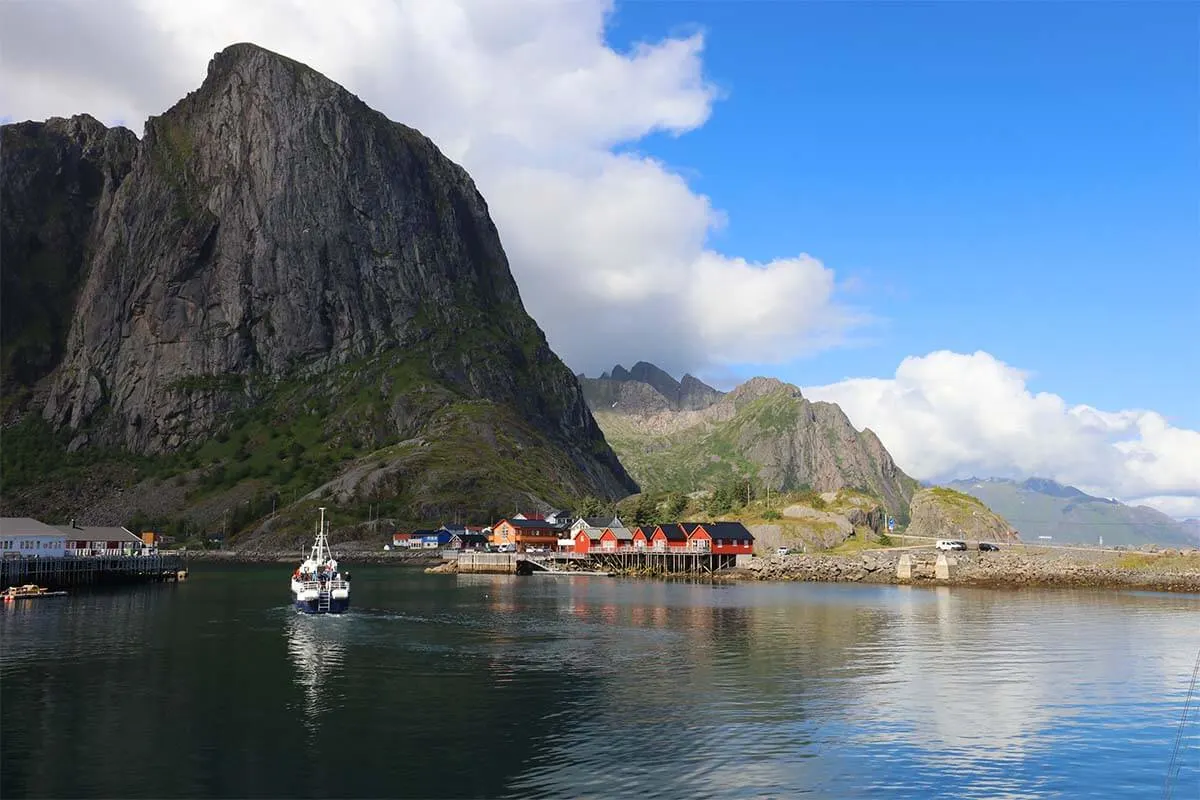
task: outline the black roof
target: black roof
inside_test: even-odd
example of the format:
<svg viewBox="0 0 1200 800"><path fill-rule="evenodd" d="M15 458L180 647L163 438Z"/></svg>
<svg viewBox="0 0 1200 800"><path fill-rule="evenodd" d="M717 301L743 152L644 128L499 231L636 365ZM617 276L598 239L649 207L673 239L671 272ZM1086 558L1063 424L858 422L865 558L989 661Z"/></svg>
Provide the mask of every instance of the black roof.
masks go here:
<svg viewBox="0 0 1200 800"><path fill-rule="evenodd" d="M704 523L703 528L711 536L714 541L737 541L746 540L753 541L753 536L741 522L716 522L714 523Z"/></svg>
<svg viewBox="0 0 1200 800"><path fill-rule="evenodd" d="M688 535L682 524L669 524L656 527L662 529L666 537L670 541L686 541Z"/></svg>

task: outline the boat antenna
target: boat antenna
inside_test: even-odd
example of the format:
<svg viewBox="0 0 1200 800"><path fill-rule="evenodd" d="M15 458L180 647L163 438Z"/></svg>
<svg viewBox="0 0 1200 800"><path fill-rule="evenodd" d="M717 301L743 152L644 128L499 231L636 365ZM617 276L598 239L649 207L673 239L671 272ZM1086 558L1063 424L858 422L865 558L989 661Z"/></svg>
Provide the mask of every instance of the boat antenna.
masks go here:
<svg viewBox="0 0 1200 800"><path fill-rule="evenodd" d="M1192 700L1197 688L1197 683L1200 678L1200 652L1198 652L1183 710L1177 731L1165 779L1163 796L1166 800L1170 800L1173 796L1173 785L1180 768L1179 757L1189 716L1191 711Z"/></svg>

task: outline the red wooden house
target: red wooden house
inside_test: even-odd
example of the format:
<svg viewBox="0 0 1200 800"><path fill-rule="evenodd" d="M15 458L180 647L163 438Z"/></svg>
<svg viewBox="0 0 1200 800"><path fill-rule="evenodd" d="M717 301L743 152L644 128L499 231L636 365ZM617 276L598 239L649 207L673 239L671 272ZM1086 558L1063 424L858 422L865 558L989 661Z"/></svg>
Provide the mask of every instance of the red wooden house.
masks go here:
<svg viewBox="0 0 1200 800"><path fill-rule="evenodd" d="M753 550L753 536L741 522L717 522L713 523L681 523L680 526L688 535L687 549L697 552L710 552L716 554L751 554Z"/></svg>
<svg viewBox="0 0 1200 800"><path fill-rule="evenodd" d="M670 524L668 525L658 525L650 539L650 546L652 550L662 551L679 550L686 550L688 545L688 534L680 524Z"/></svg>
<svg viewBox="0 0 1200 800"><path fill-rule="evenodd" d="M600 550L601 545L600 540L603 531L595 528L585 528L576 532L574 536L574 552L579 553L587 553Z"/></svg>
<svg viewBox="0 0 1200 800"><path fill-rule="evenodd" d="M632 546L632 534L628 529L620 527L616 528L609 527L604 529L600 537L600 547L602 551L615 551L622 548L626 548Z"/></svg>
<svg viewBox="0 0 1200 800"><path fill-rule="evenodd" d="M650 540L654 532L654 526L640 526L632 529L632 535L631 544L634 548L643 549L650 547Z"/></svg>

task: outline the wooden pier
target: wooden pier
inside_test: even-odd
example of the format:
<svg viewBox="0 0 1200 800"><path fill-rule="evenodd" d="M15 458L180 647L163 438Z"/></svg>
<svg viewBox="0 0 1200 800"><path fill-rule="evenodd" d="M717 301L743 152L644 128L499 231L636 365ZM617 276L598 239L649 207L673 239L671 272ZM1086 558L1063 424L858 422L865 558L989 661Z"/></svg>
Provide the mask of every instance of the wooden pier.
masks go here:
<svg viewBox="0 0 1200 800"><path fill-rule="evenodd" d="M685 576L698 577L711 576L720 571L736 567L737 555L675 550L658 551L641 548L625 548L619 551L608 553L603 551L585 554L591 569L610 571L626 575L651 576Z"/></svg>
<svg viewBox="0 0 1200 800"><path fill-rule="evenodd" d="M462 551L455 555L458 573L586 575L687 576L698 577L711 576L720 571L736 567L737 556L733 554L719 554L691 551L659 551L629 548L615 551L584 553L561 552L539 553L494 553L474 551Z"/></svg>
<svg viewBox="0 0 1200 800"><path fill-rule="evenodd" d="M142 556L82 556L78 557L5 559L0 562L0 588L34 583L51 589L73 586L174 581L185 579L187 575L187 556L176 551Z"/></svg>

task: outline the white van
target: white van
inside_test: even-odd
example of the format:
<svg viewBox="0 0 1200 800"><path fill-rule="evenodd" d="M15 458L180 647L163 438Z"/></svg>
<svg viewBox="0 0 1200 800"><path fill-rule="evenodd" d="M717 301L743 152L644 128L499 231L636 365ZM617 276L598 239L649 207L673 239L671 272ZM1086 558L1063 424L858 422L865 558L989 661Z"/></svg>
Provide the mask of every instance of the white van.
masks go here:
<svg viewBox="0 0 1200 800"><path fill-rule="evenodd" d="M966 543L960 540L938 540L935 545L936 549L944 552L957 551L964 551L968 549Z"/></svg>

